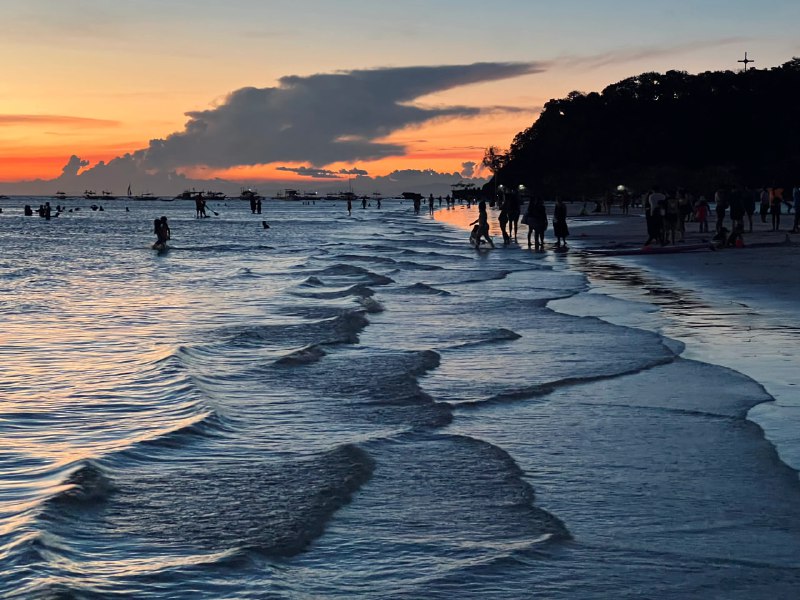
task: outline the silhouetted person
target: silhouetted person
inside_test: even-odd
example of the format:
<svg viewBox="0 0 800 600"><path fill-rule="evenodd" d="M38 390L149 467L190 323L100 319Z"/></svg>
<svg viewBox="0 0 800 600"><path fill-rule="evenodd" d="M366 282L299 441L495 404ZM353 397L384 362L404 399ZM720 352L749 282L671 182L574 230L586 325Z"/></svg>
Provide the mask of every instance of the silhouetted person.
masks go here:
<svg viewBox="0 0 800 600"><path fill-rule="evenodd" d="M428 202L429 208L429 214L432 216L434 213L434 197L432 193L429 196Z"/></svg>
<svg viewBox="0 0 800 600"><path fill-rule="evenodd" d="M645 214L647 226L648 238L644 245L647 246L654 240L658 241L663 244L664 240L662 210L664 210L663 205L666 201L666 197L660 190L660 186L654 186L652 193L650 193L645 203Z"/></svg>
<svg viewBox="0 0 800 600"><path fill-rule="evenodd" d="M537 198L529 203L528 212L528 223L529 227L528 238L528 247L530 247L530 236L532 230L534 237L534 243L535 249L544 249L544 235L548 225L548 220L546 210L544 203L541 199Z"/></svg>
<svg viewBox="0 0 800 600"><path fill-rule="evenodd" d="M566 239L569 234L566 218L567 218L567 208L561 198L557 197L554 209L553 222L554 234L557 240L556 247L561 247L562 241L564 247L567 248Z"/></svg>
<svg viewBox="0 0 800 600"><path fill-rule="evenodd" d="M481 238L484 238L494 249L494 245L493 241L489 235L488 215L485 201L481 201L478 206L479 210L478 219L469 224L472 225L477 225L477 231L474 232L475 246L477 250L480 246Z"/></svg>
<svg viewBox="0 0 800 600"><path fill-rule="evenodd" d="M352 210L352 201L348 196L347 203L347 207L348 215L351 216Z"/></svg>
<svg viewBox="0 0 800 600"><path fill-rule="evenodd" d="M508 219L507 202L503 199L501 199L499 205L499 211L498 220L501 231L503 239L504 245L508 245L510 241L510 236L507 230Z"/></svg>
<svg viewBox="0 0 800 600"><path fill-rule="evenodd" d="M517 240L518 226L520 215L520 199L518 194L514 193L508 195L506 201L507 205L508 225L508 232L509 238L513 238L515 242Z"/></svg>
<svg viewBox="0 0 800 600"><path fill-rule="evenodd" d="M255 203L256 205L256 213L258 214L262 214L262 202L261 198L257 198Z"/></svg>
<svg viewBox="0 0 800 600"><path fill-rule="evenodd" d="M770 210L772 231L779 231L781 211L782 197L781 193L782 189L773 188L770 203Z"/></svg>
<svg viewBox="0 0 800 600"><path fill-rule="evenodd" d="M769 212L770 204L770 198L768 190L766 188L762 188L759 195L759 210L762 223L766 223L767 221L766 217Z"/></svg>

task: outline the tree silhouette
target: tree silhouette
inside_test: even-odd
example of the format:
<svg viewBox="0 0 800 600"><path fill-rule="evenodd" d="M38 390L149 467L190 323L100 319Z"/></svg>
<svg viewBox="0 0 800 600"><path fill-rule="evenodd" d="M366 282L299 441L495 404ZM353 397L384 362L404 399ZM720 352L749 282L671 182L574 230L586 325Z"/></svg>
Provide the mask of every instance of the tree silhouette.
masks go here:
<svg viewBox="0 0 800 600"><path fill-rule="evenodd" d="M486 150L483 164L493 171L495 187L498 179L513 186L523 184L537 194L570 196L598 194L622 184L641 191L657 184L668 187L686 187L703 193L722 185L797 185L800 173L800 58L796 58L770 70L708 72L692 75L681 71L649 72L622 80L597 93L571 92L566 98L550 100L535 123L515 137L507 154L492 147Z"/></svg>

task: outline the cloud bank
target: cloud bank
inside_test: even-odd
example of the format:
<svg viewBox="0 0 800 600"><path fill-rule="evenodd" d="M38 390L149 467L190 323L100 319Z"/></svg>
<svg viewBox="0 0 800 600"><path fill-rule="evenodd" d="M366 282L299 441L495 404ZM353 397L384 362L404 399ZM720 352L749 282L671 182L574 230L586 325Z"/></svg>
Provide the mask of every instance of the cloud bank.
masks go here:
<svg viewBox="0 0 800 600"><path fill-rule="evenodd" d="M287 76L280 79L277 86L264 88L248 87L231 92L219 105L207 110L186 113L188 120L183 130L150 142L148 147L92 166L78 156L71 156L57 179L17 185L19 189L42 189L44 185L75 190L99 188L112 189L132 183L134 188L174 192L179 187L202 186L204 180L192 180L179 173L182 168L205 167L214 169L271 164L278 162L309 163L301 167L277 167L284 171L323 181L369 176L366 171L358 168L331 170L324 167L335 162L351 163L405 155L408 151L404 145L382 141L391 133L439 119L453 119L520 109L516 107L418 106L413 102L425 96L463 86L518 77L543 71L543 62L494 62L461 65L400 67L344 71L306 76ZM113 126L116 122L57 116L7 115L0 125L24 122L66 122L83 126ZM431 181L433 171L409 171L417 182ZM444 189L460 174L442 173L437 184ZM205 184L230 189L237 183L214 180ZM398 185L403 172L397 172L383 182ZM466 178L475 171L462 165ZM381 179L368 179L370 185L380 185Z"/></svg>
<svg viewBox="0 0 800 600"><path fill-rule="evenodd" d="M189 112L184 130L152 142L140 157L146 169L170 169L200 165L216 168L265 164L281 161L292 162L308 162L317 167L344 161L373 160L406 154L405 146L379 141L393 132L437 119L469 117L491 109L463 106L423 107L410 104L420 97L461 86L511 78L543 71L539 63L523 63L478 63L466 65L391 68L347 71L307 76L289 76L281 78L277 87L260 88L250 87L234 91L218 106L209 110Z"/></svg>

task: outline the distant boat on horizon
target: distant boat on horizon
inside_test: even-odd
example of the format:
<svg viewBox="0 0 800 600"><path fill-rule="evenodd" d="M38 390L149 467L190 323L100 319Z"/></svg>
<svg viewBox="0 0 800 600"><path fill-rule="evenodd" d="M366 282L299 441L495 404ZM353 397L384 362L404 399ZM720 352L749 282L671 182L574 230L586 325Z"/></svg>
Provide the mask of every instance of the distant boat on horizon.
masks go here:
<svg viewBox="0 0 800 600"><path fill-rule="evenodd" d="M261 197L256 190L249 188L241 188L239 199L248 201L251 200L257 200L262 199L262 195Z"/></svg>
<svg viewBox="0 0 800 600"><path fill-rule="evenodd" d="M145 192L140 194L133 196L133 200L138 201L158 200L161 199L150 192Z"/></svg>

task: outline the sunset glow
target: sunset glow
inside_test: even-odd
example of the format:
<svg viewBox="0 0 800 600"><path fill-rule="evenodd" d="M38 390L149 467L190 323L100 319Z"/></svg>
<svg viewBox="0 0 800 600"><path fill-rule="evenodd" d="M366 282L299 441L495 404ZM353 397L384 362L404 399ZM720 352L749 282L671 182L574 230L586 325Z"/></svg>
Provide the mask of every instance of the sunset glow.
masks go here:
<svg viewBox="0 0 800 600"><path fill-rule="evenodd" d="M645 39L632 35L653 20L668 24L678 18L677 10L628 5L618 29L592 30L608 20L607 11L581 1L545 11L537 2L504 1L490 11L473 2L446 2L427 8L424 25L403 4L363 10L359 2L346 2L335 10L322 1L311 2L315 10L298 13L299 8L266 6L246 0L228 3L225 10L203 2L186 14L175 5L148 2L112 6L92 0L81 15L71 13L65 4L41 0L7 8L0 50L19 59L9 62L0 103L0 183L57 178L72 154L95 165L135 151L183 130L190 112L212 110L225 104L230 93L245 87L282 89L281 78L404 65L468 64L489 61L532 62L535 66L529 74L478 78L415 97L408 105L437 109L458 106L475 111L468 117L465 110L407 125L386 123L386 136L374 139L400 147L391 156L356 159L325 158L261 160L227 166L205 166L202 161L172 167L191 176L265 182L306 182L309 187L325 182L278 169L305 166L328 169L359 168L376 177L404 169L462 172L464 163L479 163L487 146L508 147L516 134L533 123L545 102L574 90L592 91L638 72L675 68L693 71L737 68L738 55L747 47L762 68L780 63L799 51L788 26L799 10L789 2L772 2L770 21L747 19L750 8L739 7L736 21L716 20L712 39L703 25L714 17L709 10L692 5L693 23L677 37L661 26ZM472 36L464 32L489 27L484 35ZM220 146L216 151L223 155L230 150Z"/></svg>

